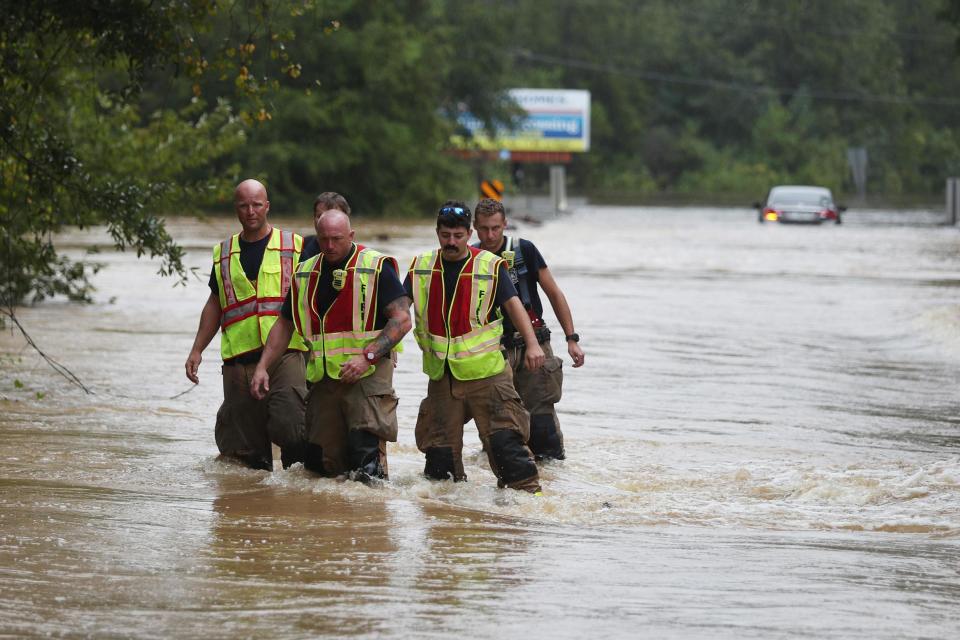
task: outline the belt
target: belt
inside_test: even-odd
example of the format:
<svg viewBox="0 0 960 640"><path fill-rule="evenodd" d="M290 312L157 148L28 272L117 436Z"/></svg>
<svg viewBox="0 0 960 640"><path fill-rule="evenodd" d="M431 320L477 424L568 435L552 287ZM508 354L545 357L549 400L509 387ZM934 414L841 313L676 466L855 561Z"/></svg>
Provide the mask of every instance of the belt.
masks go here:
<svg viewBox="0 0 960 640"><path fill-rule="evenodd" d="M518 331L510 335L504 334L501 340L502 345L507 348L525 348L525 342L522 336ZM549 342L551 333L547 326L533 328L534 333L538 343L543 344Z"/></svg>
<svg viewBox="0 0 960 640"><path fill-rule="evenodd" d="M254 351L248 352L223 361L223 366L231 366L241 364L258 364L262 353L262 348ZM295 353L306 353L296 349L287 349L284 354Z"/></svg>

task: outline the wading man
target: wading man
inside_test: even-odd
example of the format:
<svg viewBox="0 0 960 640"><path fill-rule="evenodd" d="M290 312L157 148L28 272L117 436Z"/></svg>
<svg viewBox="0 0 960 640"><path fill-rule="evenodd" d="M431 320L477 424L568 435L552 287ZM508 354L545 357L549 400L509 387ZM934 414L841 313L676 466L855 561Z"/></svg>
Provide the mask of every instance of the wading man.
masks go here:
<svg viewBox="0 0 960 640"><path fill-rule="evenodd" d="M217 416L214 436L221 455L239 460L253 468L269 470L273 469L272 442L280 446L282 463L286 467L302 459L305 384L303 352L305 347L299 337L294 337L283 344L270 372L274 383L270 393L262 398L254 398L249 391L249 384L288 290L300 255L302 239L299 235L273 227L267 220L270 205L265 187L257 180L245 180L236 187L233 204L243 231L214 246L212 271L209 284L211 293L202 311L197 335L185 365L187 378L196 384L203 351L220 329L224 399Z"/></svg>
<svg viewBox="0 0 960 640"><path fill-rule="evenodd" d="M502 202L487 198L478 201L475 212L475 225L479 241L473 245L502 257L507 262L511 280L516 287L525 312L523 322L532 326L537 339L545 353L544 367L533 372L524 366L524 340L511 318L505 318L502 342L505 347L517 391L530 414L530 434L528 445L538 459L565 459L565 453L562 434L554 405L560 400L562 389L562 360L553 354L550 344L550 331L543 321L543 308L538 292L538 285L543 289L564 332L568 352L575 368L584 365L584 354L580 346L568 303L536 246L528 240L503 235L507 223Z"/></svg>
<svg viewBox="0 0 960 640"><path fill-rule="evenodd" d="M331 208L314 220L320 253L302 262L249 386L254 397L263 397L271 393L274 383L269 367L295 333L302 337L308 348L306 379L312 383L307 398L306 421L305 467L324 476L333 477L346 474L359 481L387 478L386 442L397 440L396 398L392 382L395 365L391 352L411 327L410 301L400 282L396 260L354 242L355 234L347 214Z"/></svg>
<svg viewBox="0 0 960 640"><path fill-rule="evenodd" d="M350 216L351 214L351 208L345 197L338 193L334 192L323 192L315 198L313 207L314 225L319 217L326 211L332 209L338 210ZM301 260L304 261L320 253L316 235L311 235L304 238Z"/></svg>
<svg viewBox="0 0 960 640"><path fill-rule="evenodd" d="M468 245L472 233L470 209L460 202L448 201L439 210L436 230L440 247L415 257L404 284L414 301L416 340L422 351L423 369L429 378L427 396L421 404L415 431L417 446L426 455L425 476L436 479L466 480L462 459L463 426L471 417L475 422L499 486L539 493L539 476L533 456L525 444L529 435L529 417L514 387L511 369L506 366L501 344L504 310L510 316L526 343L525 366L533 372L541 367L545 359L501 257Z"/></svg>

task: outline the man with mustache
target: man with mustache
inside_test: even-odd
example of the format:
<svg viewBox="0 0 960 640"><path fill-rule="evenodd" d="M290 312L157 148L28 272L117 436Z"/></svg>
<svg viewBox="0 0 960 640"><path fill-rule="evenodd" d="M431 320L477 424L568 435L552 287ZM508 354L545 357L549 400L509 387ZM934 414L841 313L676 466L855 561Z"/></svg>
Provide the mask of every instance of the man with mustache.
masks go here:
<svg viewBox="0 0 960 640"><path fill-rule="evenodd" d="M525 444L529 436L529 417L514 387L511 368L506 366L501 343L504 310L521 333L526 343L525 364L530 371L540 368L545 358L530 325L502 259L489 252L468 246L472 231L470 209L460 201L448 201L439 208L436 231L440 247L415 257L404 284L416 310L414 335L422 351L423 369L429 378L427 396L421 403L415 434L418 448L426 455L424 474L431 479L467 480L462 461L463 425L473 418L499 486L540 494L539 476L532 454Z"/></svg>

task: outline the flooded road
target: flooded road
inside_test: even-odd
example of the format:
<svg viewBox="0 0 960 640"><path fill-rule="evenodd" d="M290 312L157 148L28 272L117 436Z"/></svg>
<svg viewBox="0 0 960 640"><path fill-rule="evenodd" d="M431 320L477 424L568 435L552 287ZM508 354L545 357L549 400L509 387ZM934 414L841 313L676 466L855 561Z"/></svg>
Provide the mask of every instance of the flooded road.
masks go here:
<svg viewBox="0 0 960 640"><path fill-rule="evenodd" d="M566 365L564 399L558 407L569 458L542 468L544 498L497 490L472 424L466 442L468 484L425 481L412 430L426 383L413 337L407 336L396 379L401 440L389 448L391 480L383 489L313 477L299 467L270 474L217 462L212 423L222 396L218 341L206 349L198 387L191 392L182 370L207 293L210 245L234 231L232 219L171 222L199 276L184 289L154 275L158 264L108 252L99 255L98 304L84 307L56 301L19 312L36 343L80 377L95 395L68 385L8 328L0 339L0 636L189 637L477 637L852 638L957 637L960 622L960 230L935 225L935 214L850 211L843 226L803 227L756 223L753 211L593 207L517 233L536 242L570 301L588 362L579 370ZM357 239L397 256L402 265L435 242L431 227L368 228L360 220ZM97 236L68 238L78 256ZM307 217L280 225L308 231Z"/></svg>

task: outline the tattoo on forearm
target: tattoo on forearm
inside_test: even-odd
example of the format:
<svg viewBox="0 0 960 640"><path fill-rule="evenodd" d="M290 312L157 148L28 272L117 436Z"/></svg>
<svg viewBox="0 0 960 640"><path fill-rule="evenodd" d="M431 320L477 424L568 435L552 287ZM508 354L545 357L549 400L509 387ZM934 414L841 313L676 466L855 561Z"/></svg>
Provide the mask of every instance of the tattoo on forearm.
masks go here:
<svg viewBox="0 0 960 640"><path fill-rule="evenodd" d="M403 323L400 317L409 313L410 300L404 296L388 304L385 310L389 318L378 336L372 341L375 357L383 357L389 354L390 350L401 340L406 333L403 329Z"/></svg>

